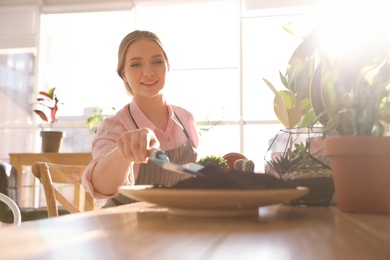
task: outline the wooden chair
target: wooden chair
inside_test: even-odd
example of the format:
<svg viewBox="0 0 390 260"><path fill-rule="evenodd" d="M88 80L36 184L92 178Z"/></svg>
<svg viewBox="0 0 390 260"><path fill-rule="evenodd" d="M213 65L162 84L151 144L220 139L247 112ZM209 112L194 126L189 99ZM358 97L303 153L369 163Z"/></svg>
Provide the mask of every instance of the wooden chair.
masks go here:
<svg viewBox="0 0 390 260"><path fill-rule="evenodd" d="M32 166L32 171L35 177L39 179L43 186L48 210L48 216L50 217L59 216L58 212L57 201L67 210L71 213L76 213L84 211L93 210L94 208L94 200L90 194L84 191L81 186L81 177L86 166L70 165L66 165L44 162L35 162ZM58 188L54 184L74 184L74 203L70 202L67 198L59 192ZM84 209L82 206L84 203Z"/></svg>
<svg viewBox="0 0 390 260"><path fill-rule="evenodd" d="M16 226L20 226L21 224L21 218L22 220L21 212L18 206L12 199L5 195L1 193L0 194L0 201L6 204L12 211L14 219L13 224Z"/></svg>
<svg viewBox="0 0 390 260"><path fill-rule="evenodd" d="M15 202L18 207L21 214L21 221L23 222L41 219L48 218L48 214L47 207L42 207L20 206L19 201L20 188L23 185L20 185L19 174L14 166L6 162L0 162L0 193L5 195ZM15 214L9 206L2 202L0 202L0 222L9 224L14 223L15 218ZM66 209L60 208L59 215L70 214Z"/></svg>

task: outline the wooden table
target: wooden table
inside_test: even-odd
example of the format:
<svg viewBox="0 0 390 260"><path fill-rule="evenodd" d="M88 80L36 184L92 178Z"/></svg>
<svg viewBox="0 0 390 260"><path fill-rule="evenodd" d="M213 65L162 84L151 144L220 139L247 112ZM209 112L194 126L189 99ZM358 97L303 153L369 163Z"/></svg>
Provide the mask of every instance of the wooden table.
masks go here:
<svg viewBox="0 0 390 260"><path fill-rule="evenodd" d="M223 218L203 218L177 217L168 215L166 208L142 202L129 205L30 222L24 222L21 227L0 227L0 259L160 259L219 259L223 260L234 259L319 260L390 260L390 215L368 215L339 213L338 207L306 207L290 206L282 204L260 208L258 216Z"/></svg>
<svg viewBox="0 0 390 260"><path fill-rule="evenodd" d="M31 166L34 162L39 161L49 162L62 164L77 165L88 165L92 158L91 153L9 153L10 160L10 164L16 168L18 175L18 183L20 192L19 197L21 201L19 203L23 206L32 206L28 204L30 204L34 207L39 207L39 203L38 198L39 189L35 189L31 190L31 194L27 194L27 197L33 201L29 202L25 202L22 186L37 186L30 183L24 183L23 178L23 166ZM90 209L93 205L93 201L88 201L86 207ZM76 196L81 192L79 188L80 187L76 187L75 194ZM32 177L34 181L36 179Z"/></svg>
<svg viewBox="0 0 390 260"><path fill-rule="evenodd" d="M14 166L17 170L20 181L22 177L22 173L23 169L22 166L31 166L34 162L39 161L49 162L62 164L79 165L88 165L92 158L91 153L9 153L10 160L10 164Z"/></svg>

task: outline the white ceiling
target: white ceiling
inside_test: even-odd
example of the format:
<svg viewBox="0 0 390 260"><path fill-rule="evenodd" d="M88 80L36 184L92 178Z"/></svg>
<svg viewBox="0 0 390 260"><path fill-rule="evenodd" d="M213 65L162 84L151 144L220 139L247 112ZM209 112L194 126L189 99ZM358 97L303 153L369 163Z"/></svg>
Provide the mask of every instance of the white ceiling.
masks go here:
<svg viewBox="0 0 390 260"><path fill-rule="evenodd" d="M104 3L110 3L108 2L114 3L123 2L132 3L132 0L80 0L0 0L0 6L10 6L31 5L40 5L38 4L47 5L60 5L81 4L85 4Z"/></svg>

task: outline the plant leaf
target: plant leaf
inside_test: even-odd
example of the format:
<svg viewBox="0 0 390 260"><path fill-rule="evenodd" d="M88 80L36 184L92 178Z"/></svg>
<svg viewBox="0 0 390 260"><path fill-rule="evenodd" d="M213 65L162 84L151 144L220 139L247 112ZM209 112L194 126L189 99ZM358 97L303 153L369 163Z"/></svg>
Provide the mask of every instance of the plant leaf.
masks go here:
<svg viewBox="0 0 390 260"><path fill-rule="evenodd" d="M296 97L294 93L286 90L283 90L278 92L275 96L274 101L274 110L277 117L280 122L287 128L292 128L296 126L299 122L301 118L302 113L302 109L300 104L296 102Z"/></svg>
<svg viewBox="0 0 390 260"><path fill-rule="evenodd" d="M39 110L34 110L34 112L38 115L39 115L40 118L44 121L48 122L48 119L44 112L43 112Z"/></svg>
<svg viewBox="0 0 390 260"><path fill-rule="evenodd" d="M273 86L271 82L264 78L263 79L263 80L271 90L272 90L275 95L277 95L277 91L278 92L274 86Z"/></svg>

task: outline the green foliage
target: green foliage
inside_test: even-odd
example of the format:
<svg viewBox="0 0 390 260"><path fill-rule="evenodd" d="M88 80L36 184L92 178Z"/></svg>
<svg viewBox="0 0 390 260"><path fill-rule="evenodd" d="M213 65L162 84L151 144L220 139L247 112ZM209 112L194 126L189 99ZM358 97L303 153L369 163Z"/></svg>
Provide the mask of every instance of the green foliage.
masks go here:
<svg viewBox="0 0 390 260"><path fill-rule="evenodd" d="M229 166L227 162L223 157L215 155L210 155L203 157L198 160L197 163L198 164L205 166L215 164L221 167L222 168L228 168Z"/></svg>
<svg viewBox="0 0 390 260"><path fill-rule="evenodd" d="M86 122L90 129L90 131L93 135L94 134L96 133L98 128L103 122L107 117L106 110L101 108L97 108L93 110L92 109L92 114L87 120L87 122ZM115 111L115 109L113 106L110 110Z"/></svg>
<svg viewBox="0 0 390 260"><path fill-rule="evenodd" d="M342 64L336 61L332 61L326 66L319 67L317 73L321 76L315 77L316 81L313 81L312 87L321 88L321 99L323 102L322 110L317 110L318 119L326 124L326 134L335 129L339 135L384 136L385 124L390 124L390 59L387 57L374 57L362 65L347 68Z"/></svg>
<svg viewBox="0 0 390 260"><path fill-rule="evenodd" d="M385 125L390 123L390 41L387 35L379 34L372 27L367 31L361 32L362 38L368 42L355 53L330 54L325 52L320 40L322 26L318 25L306 35L301 35L303 40L290 57L285 74L279 72L281 81L285 89L278 92L268 80L264 79L268 87L275 93L274 108L279 121L287 128L292 128L298 126L312 126L319 123L325 127L324 136L335 130L340 135L384 136ZM292 22L284 27L290 33L295 34Z"/></svg>
<svg viewBox="0 0 390 260"><path fill-rule="evenodd" d="M33 110L43 121L48 122L51 126L57 119L57 115L59 99L58 98L56 88L52 88L47 91L48 92L40 91L38 96L37 101L39 108L37 108ZM46 113L46 109L50 111L50 115L49 117Z"/></svg>
<svg viewBox="0 0 390 260"><path fill-rule="evenodd" d="M317 36L315 32L312 32L307 35L300 35L304 38L309 38L313 41L304 41L297 47L288 61L287 68L285 73L279 72L280 81L285 89L278 91L272 83L266 79L262 78L266 85L275 93L274 106L274 110L278 119L286 128L303 127L310 125L315 117L313 110L314 103L313 105L310 98L310 84L315 66L315 46L314 42L317 41ZM292 34L296 34L294 31L294 23L289 23L283 27L286 31Z"/></svg>

